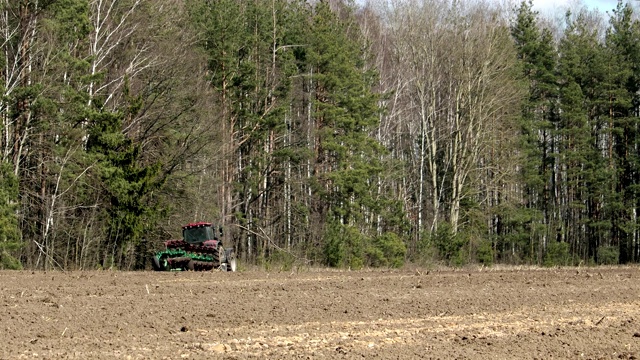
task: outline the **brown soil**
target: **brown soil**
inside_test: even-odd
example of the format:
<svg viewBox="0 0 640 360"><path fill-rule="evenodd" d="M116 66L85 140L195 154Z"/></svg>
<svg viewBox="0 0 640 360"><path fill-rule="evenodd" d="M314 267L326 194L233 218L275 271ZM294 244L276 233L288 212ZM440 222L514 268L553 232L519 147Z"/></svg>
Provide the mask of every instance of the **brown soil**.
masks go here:
<svg viewBox="0 0 640 360"><path fill-rule="evenodd" d="M330 271L206 273L102 272L0 272L0 358L147 359L244 359L248 358L407 359L489 359L552 359L634 359L640 355L640 267L615 268L474 270L452 271L417 270L336 272Z"/></svg>

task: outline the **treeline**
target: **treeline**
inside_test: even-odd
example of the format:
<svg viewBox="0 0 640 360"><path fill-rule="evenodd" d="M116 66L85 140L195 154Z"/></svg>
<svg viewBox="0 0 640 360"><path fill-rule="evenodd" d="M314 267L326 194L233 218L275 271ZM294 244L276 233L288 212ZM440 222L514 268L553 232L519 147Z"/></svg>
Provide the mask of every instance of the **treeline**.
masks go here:
<svg viewBox="0 0 640 360"><path fill-rule="evenodd" d="M225 227L227 241L247 263L290 265L294 263L359 268L365 266L400 266L406 261L422 263L496 263L553 265L626 263L639 261L640 161L640 25L632 7L621 2L608 16L583 9L566 15L561 25L540 17L527 1L510 10L484 1L407 0L354 3L344 0L201 1L109 0L0 0L0 103L2 164L0 173L0 267L87 269L99 268L142 269L165 239L180 237L180 226L193 221L210 221Z"/></svg>

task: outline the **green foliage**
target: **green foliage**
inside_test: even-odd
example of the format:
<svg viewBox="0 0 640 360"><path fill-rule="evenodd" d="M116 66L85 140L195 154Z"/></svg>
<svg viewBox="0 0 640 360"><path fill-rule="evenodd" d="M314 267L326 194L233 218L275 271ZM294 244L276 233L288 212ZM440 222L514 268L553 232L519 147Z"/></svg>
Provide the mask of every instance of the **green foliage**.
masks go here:
<svg viewBox="0 0 640 360"><path fill-rule="evenodd" d="M558 266L566 266L571 265L571 255L569 251L569 244L565 242L552 242L547 245L546 253L543 258L543 265L547 267Z"/></svg>
<svg viewBox="0 0 640 360"><path fill-rule="evenodd" d="M13 173L10 163L2 163L0 166L0 245L4 248L12 248L20 241L20 236L17 222L16 209L16 203L18 199L18 178Z"/></svg>
<svg viewBox="0 0 640 360"><path fill-rule="evenodd" d="M61 43L71 43L80 39L84 39L91 32L91 22L89 18L89 0L57 0L52 2L48 9L52 17L44 20L47 31L55 33Z"/></svg>
<svg viewBox="0 0 640 360"><path fill-rule="evenodd" d="M24 268L23 267L20 261L9 253L8 251L4 250L0 251L0 269L17 270L21 270Z"/></svg>
<svg viewBox="0 0 640 360"><path fill-rule="evenodd" d="M433 237L428 231L424 231L420 234L418 242L416 246L416 253L409 259L412 261L424 266L429 265L433 262L437 260L437 252L436 248L433 244Z"/></svg>
<svg viewBox="0 0 640 360"><path fill-rule="evenodd" d="M528 97L523 103L520 124L519 150L522 154L520 162L520 181L525 187L521 206L508 207L501 204L494 210L505 224L497 235L497 254L502 260L517 263L526 259L537 263L536 255L526 242L533 241L537 242L543 241L545 230L554 219L549 215L553 213L554 205L552 201L553 177L555 159L553 151L557 146L556 127L558 112L558 93L557 66L558 56L552 33L547 29L542 29L538 24L538 13L533 10L532 1L522 1L517 10L517 15L511 31L522 67L522 79L528 88Z"/></svg>
<svg viewBox="0 0 640 360"><path fill-rule="evenodd" d="M599 245L618 245L620 253L619 259L620 263L640 260L636 258L637 254L633 249L636 240L638 223L633 209L637 209L638 197L638 179L637 174L640 169L640 160L637 150L640 140L638 129L640 119L637 114L637 107L640 100L640 69L638 65L640 58L638 43L640 36L640 25L631 5L619 1L609 20L610 24L605 41L606 49L608 81L604 85L608 102L602 104L609 117L608 121L614 127L611 129L613 157L615 169L608 186L601 187L608 190L606 207L611 219L610 235L603 238Z"/></svg>
<svg viewBox="0 0 640 360"><path fill-rule="evenodd" d="M502 231L495 237L497 254L500 259L509 263L518 264L525 262L532 263L536 263L536 255L535 248L532 248L532 239L539 238L545 227L542 223L542 214L538 209L507 206L505 207L498 207L498 213L500 217L500 227Z"/></svg>
<svg viewBox="0 0 640 360"><path fill-rule="evenodd" d="M619 248L615 246L601 246L597 248L597 265L614 265L619 263L619 257L620 255Z"/></svg>
<svg viewBox="0 0 640 360"><path fill-rule="evenodd" d="M280 271L288 271L292 270L296 263L296 257L290 252L286 251L282 249L277 249L273 248L275 249L270 249L268 258L259 259L258 262L263 264L265 270L270 271L276 269Z"/></svg>
<svg viewBox="0 0 640 360"><path fill-rule="evenodd" d="M160 169L159 164L145 165L139 165L140 148L122 133L121 124L124 114L110 113L102 111L92 113L89 139L87 145L87 151L95 156L98 164L97 168L109 201L106 211L108 215L108 235L111 243L122 245L130 242L137 243L140 239L146 226L145 221L153 217L156 210L146 201L149 194L159 185L157 177Z"/></svg>
<svg viewBox="0 0 640 360"><path fill-rule="evenodd" d="M589 19L589 15L581 12L573 19L568 19L568 26L559 46L560 56L558 71L561 84L559 96L561 112L558 124L560 137L558 161L565 169L566 178L562 186L567 193L567 206L566 211L569 226L565 229L563 240L571 244L572 251L580 252L579 247L587 248L583 261L594 257L598 244L608 241L613 224L608 213L610 209L605 203L611 204L611 200L617 198L616 192L613 145L609 145L609 151L605 153L598 139L608 138L613 141L611 125L616 125L611 116L616 112L612 108L614 98L621 100L620 93L614 95L611 84L612 76L616 71L617 64L609 64L611 57L601 40L597 27ZM632 159L629 150L625 148L624 163ZM586 223L588 231L584 234L579 230L581 225ZM628 143L629 132L625 130L623 143ZM628 163L621 165L625 172L631 169ZM629 184L622 186L628 189ZM628 208L635 206L629 203Z"/></svg>
<svg viewBox="0 0 640 360"><path fill-rule="evenodd" d="M365 249L377 263L398 263L390 249L379 249L372 239L379 231L400 233L408 229L401 201L390 196L388 189L381 189L380 184L386 175L382 160L388 152L371 135L380 122L379 96L373 89L378 75L365 61L364 43L351 8L343 5L336 13L326 0L311 5L302 1L242 2L231 0L209 2L193 0L188 2L190 17L202 35L200 45L208 56L208 76L222 103L222 119L229 134L223 134L234 149L228 155L237 166L227 169L233 182L227 185L237 206L230 211L242 226L241 232L257 232L270 227L302 235L305 253L332 266L359 268L366 264ZM278 196L283 193L298 200L285 206L287 214L272 215L272 209L282 207L277 201L291 201ZM260 261L269 261L260 257L279 256L273 253L256 255ZM311 176L294 178L291 171L301 174L307 172ZM246 246L260 248L255 239Z"/></svg>
<svg viewBox="0 0 640 360"><path fill-rule="evenodd" d="M22 266L19 260L12 256L11 252L17 250L22 247L20 232L16 211L17 207L18 193L18 178L13 173L10 163L2 163L0 166L0 269L20 269Z"/></svg>
<svg viewBox="0 0 640 360"><path fill-rule="evenodd" d="M438 225L438 230L431 234L431 238L429 241L437 251L439 259L444 261L448 264L453 265L462 265L467 261L464 249L465 246L468 242L462 233L458 233L454 234L451 224L447 222L443 222Z"/></svg>
<svg viewBox="0 0 640 360"><path fill-rule="evenodd" d="M477 262L486 266L491 266L494 262L494 254L493 245L490 240L481 240L477 245L476 252L476 258Z"/></svg>
<svg viewBox="0 0 640 360"><path fill-rule="evenodd" d="M332 220L328 225L326 233L324 237L326 241L324 248L325 263L330 266L335 267L347 267L353 269L359 269L363 267L365 263L365 258L364 258L367 240L368 240L358 229Z"/></svg>
<svg viewBox="0 0 640 360"><path fill-rule="evenodd" d="M387 267L398 268L403 266L404 264L406 253L406 245L399 236L394 233L385 233L372 239L371 244L366 248L365 252L367 260L367 265L375 267Z"/></svg>
<svg viewBox="0 0 640 360"><path fill-rule="evenodd" d="M191 0L158 6L146 0L127 14L131 1L116 2L99 29L93 29L99 6L88 0L6 1L0 6L6 16L0 65L6 72L0 82L2 96L4 166L0 171L0 268L17 268L34 264L32 254L44 255L33 244L43 242L48 263L82 257L77 266L123 266L122 253L147 251L141 235L166 236L165 229L156 226L160 217L173 231L182 219L213 216L240 225L234 235L239 251L249 253L267 267L292 268L298 250L315 261L338 267L402 266L409 250L411 260L459 265L472 261L568 265L578 256L605 264L639 262L636 244L640 224L636 215L640 193L640 116L640 27L634 7L621 1L611 13L605 34L598 14L579 10L569 15L560 38L542 26L530 0L520 3L510 30L520 64L518 75L513 73L510 44L493 41L487 63L473 47L487 38L504 39L504 18L463 3L447 8L447 19L433 27L433 44L416 42L391 49L385 41L392 35L426 34L420 29L388 28L394 16L377 18L375 7L361 13L353 1L289 1ZM417 171L415 134L429 131L424 120L442 124L458 116L467 119L471 108L481 109L493 123L465 174L464 197L452 200L454 155L434 141L437 189L424 188L418 205L415 191L427 183ZM476 63L483 80L504 79L495 87L511 98L475 107L476 92L457 100L455 112L419 110L420 84L434 83L431 107L449 100L446 88L464 80L457 64ZM416 60L422 51L433 61L452 60L448 63L429 63L411 75L396 67L398 58ZM433 234L425 233L433 218L444 219L450 209L461 211L455 229L441 222ZM517 125L500 119L519 103L519 89L529 90ZM263 246L256 235L262 231L286 246L294 253ZM520 132L520 137L507 145L494 140ZM469 29L461 36L448 39L449 29ZM448 128L431 133L439 140L448 137ZM421 229L409 227L417 224L414 209L421 209ZM492 28L467 26L478 18ZM196 41L199 48L172 45ZM378 89L398 89L391 96ZM174 13L188 12L188 20Z"/></svg>
<svg viewBox="0 0 640 360"><path fill-rule="evenodd" d="M404 265L406 253L406 246L402 239L394 233L387 233L371 238L363 234L356 228L351 226L345 225L334 220L330 221L325 235L324 258L324 262L328 265L334 267L347 267L353 269L359 269L364 266L381 267L390 267L397 268Z"/></svg>
<svg viewBox="0 0 640 360"><path fill-rule="evenodd" d="M324 0L315 5L309 37L309 46L305 48L307 65L314 74L313 79L317 90L314 103L315 115L318 124L317 141L319 149L315 162L318 170L315 181L319 185L316 189L321 201L327 203L331 212L329 215L345 224L362 223L364 209L377 211L376 204L378 199L374 199L376 179L381 175L383 169L380 163L380 158L384 153L384 148L368 133L378 125L379 119L378 95L373 92L372 87L375 74L364 69L363 54L357 38L349 38L349 28L354 25L352 16L348 15L341 19L331 11L329 4Z"/></svg>

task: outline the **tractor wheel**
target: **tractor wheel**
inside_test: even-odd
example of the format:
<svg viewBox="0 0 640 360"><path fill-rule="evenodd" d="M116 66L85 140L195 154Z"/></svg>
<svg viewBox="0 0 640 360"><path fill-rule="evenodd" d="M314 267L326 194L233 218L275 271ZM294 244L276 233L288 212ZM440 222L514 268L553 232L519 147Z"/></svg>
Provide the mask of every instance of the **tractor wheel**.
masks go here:
<svg viewBox="0 0 640 360"><path fill-rule="evenodd" d="M187 264L187 269L191 271L195 271L197 270L196 266L196 262L192 259Z"/></svg>
<svg viewBox="0 0 640 360"><path fill-rule="evenodd" d="M224 250L223 246L219 244L216 250L213 254L213 260L215 269L216 268L220 266L225 262L226 258L225 250Z"/></svg>
<svg viewBox="0 0 640 360"><path fill-rule="evenodd" d="M164 255L155 255L152 259L152 265L154 270L157 271L167 271L169 270L169 266L167 261L166 260L167 255L162 254Z"/></svg>
<svg viewBox="0 0 640 360"><path fill-rule="evenodd" d="M237 265L235 251L232 249L227 249L226 252L227 271L234 272L236 271Z"/></svg>

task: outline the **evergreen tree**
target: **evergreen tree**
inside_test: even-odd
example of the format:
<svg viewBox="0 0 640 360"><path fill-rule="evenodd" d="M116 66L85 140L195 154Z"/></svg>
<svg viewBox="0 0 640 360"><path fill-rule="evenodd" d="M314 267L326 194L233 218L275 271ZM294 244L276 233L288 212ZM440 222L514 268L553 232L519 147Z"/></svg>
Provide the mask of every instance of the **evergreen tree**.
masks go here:
<svg viewBox="0 0 640 360"><path fill-rule="evenodd" d="M564 200L559 213L563 220L561 238L570 244L570 251L575 255L585 260L593 258L600 239L606 232L608 225L601 208L608 188L607 162L603 155L602 139L606 136L603 120L601 101L605 95L603 85L606 81L605 63L606 59L597 29L589 23L584 13L579 13L575 20L570 21L559 47L560 57L559 66L560 104L561 110L559 128L560 143L559 147L558 160L563 172L562 176L561 195Z"/></svg>
<svg viewBox="0 0 640 360"><path fill-rule="evenodd" d="M613 11L606 39L608 54L608 64L609 79L607 93L604 99L609 132L607 153L609 157L608 167L615 168L615 185L610 186L615 193L610 197L610 213L612 225L612 245L618 246L620 263L625 263L638 260L638 246L637 241L638 223L637 216L639 196L638 189L640 182L640 160L638 152L639 139L638 128L639 124L638 109L640 102L640 23L633 19L632 7L619 1L617 8Z"/></svg>
<svg viewBox="0 0 640 360"><path fill-rule="evenodd" d="M121 262L115 256L122 256L123 249L126 245L137 244L142 238L145 228L145 223L154 217L157 210L149 202L149 196L151 192L157 189L160 184L158 178L161 163L146 165L140 164L140 145L136 144L122 132L122 120L138 110L139 103L133 98L130 106L125 113L113 113L102 110L93 111L89 116L90 121L89 136L87 144L87 152L95 156L97 164L97 171L101 181L106 201L105 216L107 242L102 251L102 266L107 267Z"/></svg>
<svg viewBox="0 0 640 360"><path fill-rule="evenodd" d="M17 208L18 192L18 178L13 174L11 165L7 163L3 163L0 167L0 269L22 269L21 263L14 255L16 250L23 246L18 225L18 220L16 212Z"/></svg>
<svg viewBox="0 0 640 360"><path fill-rule="evenodd" d="M376 196L376 185L383 171L380 160L385 150L369 133L377 127L379 120L378 95L372 91L376 74L365 70L364 55L352 16L345 7L347 14L341 18L330 8L329 2L321 1L315 5L306 52L308 72L313 74L314 91L315 153L312 180L315 192L313 211L317 211L327 221L325 259L331 266L363 266L366 249L372 246L371 240L378 230L367 225L370 214L380 214L380 205Z"/></svg>
<svg viewBox="0 0 640 360"><path fill-rule="evenodd" d="M532 10L532 1L523 1L518 9L517 18L511 29L511 33L518 51L518 56L521 62L524 79L528 88L528 98L523 104L521 120L521 149L523 153L522 180L526 186L524 193L524 208L516 210L520 213L512 217L511 225L521 229L531 246L524 249L527 256L541 263L541 252L546 246L548 239L553 238L553 217L554 208L552 192L555 167L553 153L555 149L555 122L557 115L556 105L557 95L555 69L557 60L551 33L546 29L540 30L537 20L538 13Z"/></svg>
<svg viewBox="0 0 640 360"><path fill-rule="evenodd" d="M65 0L57 2L20 2L26 6L23 13L28 15L23 24L27 26L30 37L28 47L23 47L19 57L24 67L18 67L23 73L19 78L27 79L26 86L14 87L8 84L11 89L18 90L8 97L20 96L22 100L15 98L8 103L19 105L9 113L11 117L20 117L18 122L9 121L3 130L9 132L2 138L13 142L13 150L10 156L20 183L21 214L21 231L24 238L29 240L22 251L26 266L35 267L65 266L68 253L57 252L57 246L63 236L65 244L77 243L69 230L74 227L73 220L58 222L58 216L66 216L73 213L69 218L77 219L78 213L67 209L81 209L87 202L82 193L75 188L71 191L71 184L84 183L80 176L85 168L81 145L82 132L77 121L84 112L86 98L82 96L87 62L82 58L83 40L91 32L88 20L88 2L83 0ZM61 223L67 232L54 229ZM7 79L16 79L13 74ZM2 51L8 55L12 51ZM55 234L64 234L58 238Z"/></svg>
<svg viewBox="0 0 640 360"><path fill-rule="evenodd" d="M260 2L219 1L210 3L201 3L194 17L204 29L203 46L208 53L210 61L209 68L213 75L211 81L222 103L223 111L222 117L225 146L223 156L225 178L229 181L221 191L230 194L222 206L223 217L230 217L240 226L235 234L242 254L246 254L250 259L265 258L270 246L267 238L276 238L284 232L290 232L291 213L291 194L289 180L293 158L298 160L304 156L300 151L292 146L291 102L292 78L297 72L295 52L303 46L301 29L305 28L306 16L305 7L298 3L286 1ZM291 238L291 234L285 234L285 238ZM283 217L280 209L286 213Z"/></svg>

